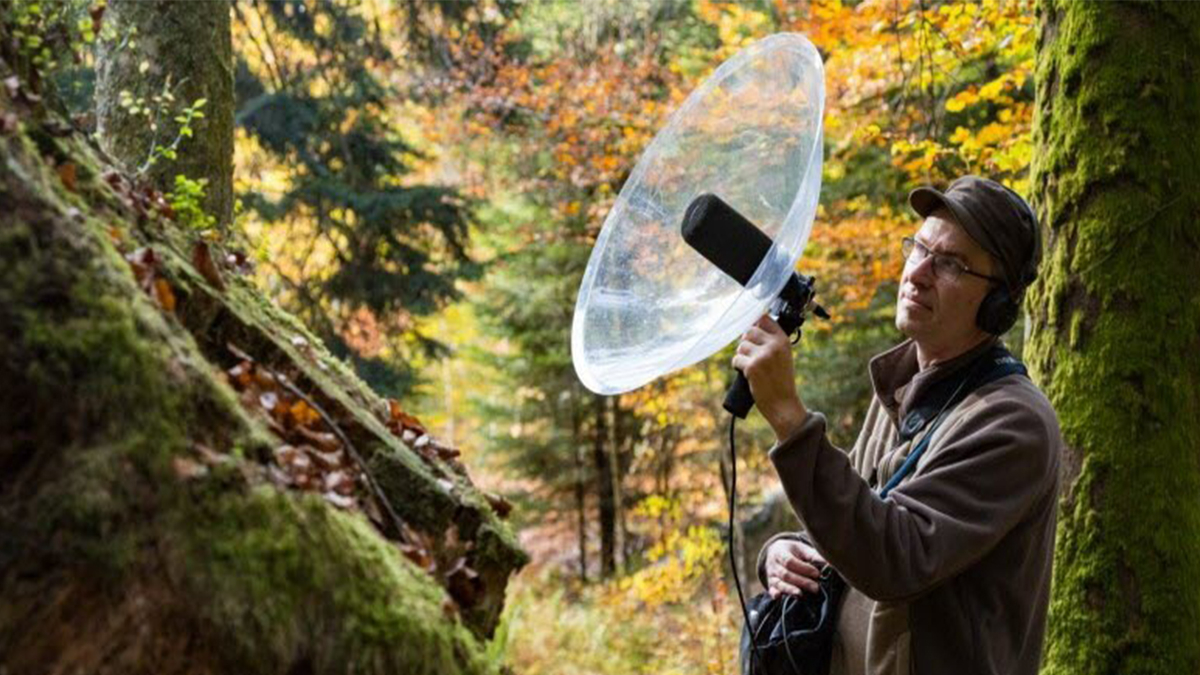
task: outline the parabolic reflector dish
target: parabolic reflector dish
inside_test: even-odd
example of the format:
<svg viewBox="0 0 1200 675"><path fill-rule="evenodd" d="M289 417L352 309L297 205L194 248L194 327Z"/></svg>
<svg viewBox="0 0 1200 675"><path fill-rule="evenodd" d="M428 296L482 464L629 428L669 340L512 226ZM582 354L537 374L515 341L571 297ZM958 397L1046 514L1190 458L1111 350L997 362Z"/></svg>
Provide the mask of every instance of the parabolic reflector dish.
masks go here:
<svg viewBox="0 0 1200 675"><path fill-rule="evenodd" d="M573 318L571 351L575 369L583 384L596 393L614 394L632 390L660 376L708 357L745 331L764 312L791 275L807 241L818 203L822 166L823 63L817 51L804 36L779 33L751 45L725 62L689 97L648 146L606 218L582 280ZM679 233L684 213L694 198L704 193L715 194L760 228L775 243L745 288L689 247Z"/></svg>

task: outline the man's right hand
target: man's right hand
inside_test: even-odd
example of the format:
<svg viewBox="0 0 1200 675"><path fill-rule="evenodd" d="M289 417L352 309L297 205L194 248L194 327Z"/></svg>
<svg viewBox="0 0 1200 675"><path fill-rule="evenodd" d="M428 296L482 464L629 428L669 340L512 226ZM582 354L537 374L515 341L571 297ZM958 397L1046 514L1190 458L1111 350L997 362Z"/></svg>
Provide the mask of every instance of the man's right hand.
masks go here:
<svg viewBox="0 0 1200 675"><path fill-rule="evenodd" d="M820 567L826 564L824 558L811 546L801 541L782 539L771 544L766 555L765 568L769 597L776 598L783 594L800 595L805 592L817 592L819 588Z"/></svg>

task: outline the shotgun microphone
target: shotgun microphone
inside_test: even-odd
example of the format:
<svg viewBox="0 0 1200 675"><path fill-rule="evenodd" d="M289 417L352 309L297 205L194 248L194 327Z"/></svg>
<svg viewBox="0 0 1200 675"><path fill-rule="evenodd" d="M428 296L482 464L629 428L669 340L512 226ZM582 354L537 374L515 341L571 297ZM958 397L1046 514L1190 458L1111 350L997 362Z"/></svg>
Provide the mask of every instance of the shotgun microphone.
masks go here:
<svg viewBox="0 0 1200 675"><path fill-rule="evenodd" d="M721 199L712 194L702 194L690 203L685 213L682 228L682 236L689 245L726 274L743 286L747 286L760 264L768 254L772 245L771 239L756 226Z"/></svg>
<svg viewBox="0 0 1200 675"><path fill-rule="evenodd" d="M685 212L681 230L684 241L720 270L743 286L747 286L762 262L772 249L772 240L755 225L714 194L702 194L691 202ZM793 272L771 307L769 312L788 336L797 335L810 309L820 318L829 319L828 312L813 302L815 279ZM742 372L738 371L735 381L728 391L723 404L724 409L743 420L755 404L747 379Z"/></svg>

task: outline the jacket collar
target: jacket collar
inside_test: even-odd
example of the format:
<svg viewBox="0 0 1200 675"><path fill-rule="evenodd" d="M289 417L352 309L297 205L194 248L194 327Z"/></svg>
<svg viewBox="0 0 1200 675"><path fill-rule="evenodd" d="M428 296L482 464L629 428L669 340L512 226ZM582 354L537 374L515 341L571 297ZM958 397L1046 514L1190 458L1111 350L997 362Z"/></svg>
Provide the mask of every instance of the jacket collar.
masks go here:
<svg viewBox="0 0 1200 675"><path fill-rule="evenodd" d="M975 347L954 358L921 371L917 359L917 349L915 343L910 339L872 358L869 364L869 371L874 391L895 425L904 418L931 386L967 366L999 341L999 337L990 337Z"/></svg>

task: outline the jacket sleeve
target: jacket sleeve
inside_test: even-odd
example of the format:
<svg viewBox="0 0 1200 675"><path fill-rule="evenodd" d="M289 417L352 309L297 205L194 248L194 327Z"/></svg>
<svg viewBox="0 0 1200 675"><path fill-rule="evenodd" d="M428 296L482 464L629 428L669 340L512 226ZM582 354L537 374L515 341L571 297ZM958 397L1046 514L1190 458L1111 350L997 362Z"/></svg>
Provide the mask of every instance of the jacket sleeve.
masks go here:
<svg viewBox="0 0 1200 675"><path fill-rule="evenodd" d="M803 529L795 532L781 532L774 535L765 542L760 549L757 561L757 572L760 583L764 589L768 586L765 571L766 555L771 545L780 540L790 540L801 541L813 547L813 542ZM852 466L862 463L860 456L869 439L868 430L876 416L885 414L877 398L872 400L872 403L868 410L864 427L851 450L847 453Z"/></svg>
<svg viewBox="0 0 1200 675"><path fill-rule="evenodd" d="M846 455L827 441L825 417L814 412L796 433L771 450L770 455L791 504L803 521L813 544L850 584L876 601L912 600L982 557L1052 488L1057 477L1057 424L1013 397L978 401L939 429L928 452L935 452L918 472L881 499L853 469Z"/></svg>

